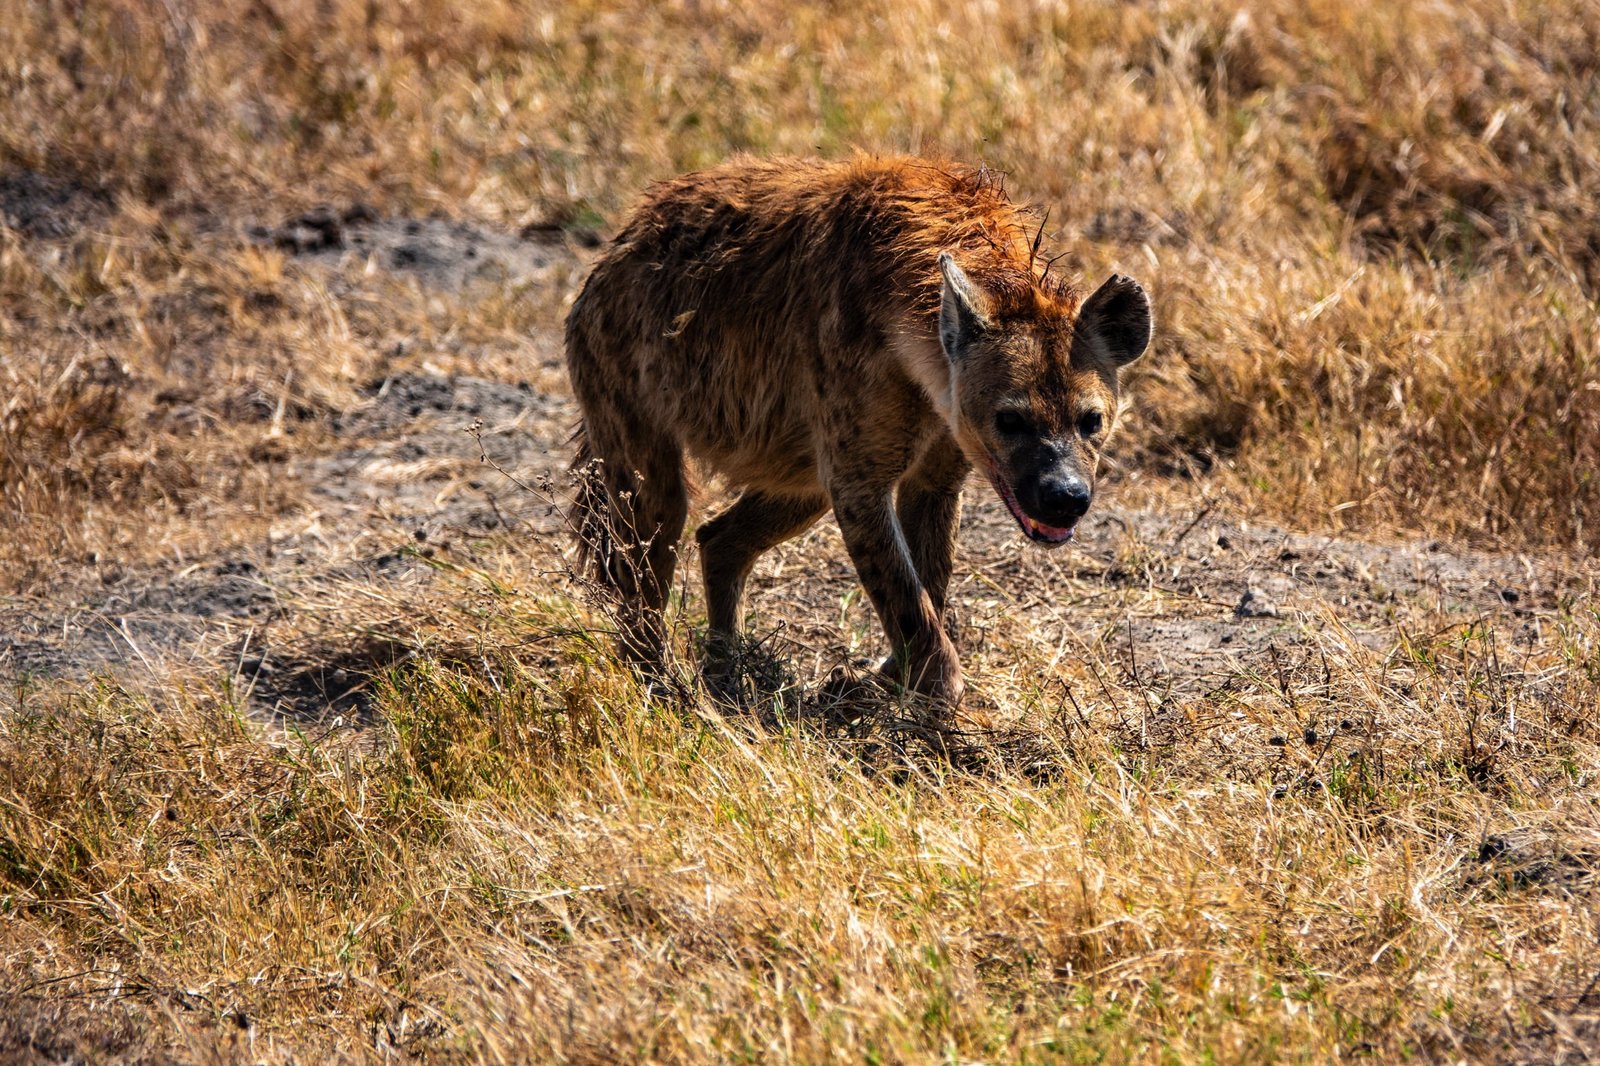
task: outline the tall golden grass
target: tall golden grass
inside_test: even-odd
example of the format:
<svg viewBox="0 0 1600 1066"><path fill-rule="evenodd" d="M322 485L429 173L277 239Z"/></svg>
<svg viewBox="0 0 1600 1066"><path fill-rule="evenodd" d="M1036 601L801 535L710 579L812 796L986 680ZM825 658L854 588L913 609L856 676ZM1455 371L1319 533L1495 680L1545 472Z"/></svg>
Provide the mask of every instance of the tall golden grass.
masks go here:
<svg viewBox="0 0 1600 1066"><path fill-rule="evenodd" d="M1093 661L1066 681L1084 693L1076 712L1057 683L1012 683L1006 699L1062 713L1040 736L1048 776L896 755L881 739L839 740L804 726L773 732L643 694L580 635L561 639L557 673L502 657L467 664L431 657L384 682L370 731L264 732L240 714L237 693L204 688L151 701L106 683L66 699L24 692L0 722L0 946L11 1007L0 1013L0 1045L58 1058L155 1061L451 1060L476 1061L881 1061L1245 1062L1578 1060L1593 1037L1593 899L1600 886L1600 825L1593 802L1600 629L1592 618L1512 668L1504 641L1479 627L1376 652L1336 632L1307 661L1194 702L1177 737L1142 750L1123 713L1149 697L1131 677L1090 696ZM571 630L570 608L493 592L493 622L469 607L487 595L481 577L457 573L460 609L426 623L431 642L464 629L503 649L529 631ZM1025 643L988 652L977 669L1039 676ZM1540 695L1525 686L1527 672L1560 681Z"/></svg>
<svg viewBox="0 0 1600 1066"><path fill-rule="evenodd" d="M0 1052L69 1061L862 1061L1260 1062L1581 1060L1600 1038L1593 952L1600 849L1600 618L1585 595L1556 600L1513 635L1462 613L1396 611L1396 640L1374 649L1329 604L1278 668L1219 664L1213 687L1174 706L1092 634L1061 664L1010 609L968 658L994 704L1037 727L1026 760L998 742L960 766L800 725L766 728L641 690L587 633L595 618L563 585L534 576L549 550L503 537L470 566L434 559L443 591L418 604L333 585L303 610L353 641L402 620L414 657L387 673L360 728L261 725L230 663L172 671L164 688L118 673L81 683L16 676L0 697ZM407 281L314 270L245 235L319 203L605 232L648 181L742 153L917 151L987 161L1043 212L1067 268L1137 274L1156 298L1157 341L1139 368L1115 470L1123 498L1219 508L1317 532L1408 533L1484 547L1581 556L1600 546L1600 78L1600 6L1490 0L1395 3L942 4L913 0L807 4L319 0L37 0L0 19L0 387L0 605L59 606L66 585L259 541L304 501L285 463L336 447L328 426L399 345L427 346L441 363L525 377L530 335L549 341L571 291L423 293ZM1159 710L1171 733L1155 744L1129 721ZM1116 596L1063 574L1062 596Z"/></svg>
<svg viewBox="0 0 1600 1066"><path fill-rule="evenodd" d="M0 116L0 158L114 197L132 256L97 230L73 243L56 284L34 285L29 253L14 243L5 251L11 346L39 349L37 330L95 293L110 303L171 255L163 234L322 201L473 214L500 221L616 224L643 183L740 152L783 153L913 150L984 160L1009 171L1014 192L1048 210L1067 263L1093 275L1116 263L1149 281L1162 329L1136 395L1136 470L1203 475L1237 502L1306 527L1409 528L1492 543L1593 548L1600 413L1594 298L1598 257L1595 7L1478 1L1384 5L1025 5L849 4L759 12L734 4L569 3L538 11L500 0L470 6L264 0L200 5L121 2L29 5L0 27L7 106ZM102 325L103 344L122 357L130 339Z"/></svg>

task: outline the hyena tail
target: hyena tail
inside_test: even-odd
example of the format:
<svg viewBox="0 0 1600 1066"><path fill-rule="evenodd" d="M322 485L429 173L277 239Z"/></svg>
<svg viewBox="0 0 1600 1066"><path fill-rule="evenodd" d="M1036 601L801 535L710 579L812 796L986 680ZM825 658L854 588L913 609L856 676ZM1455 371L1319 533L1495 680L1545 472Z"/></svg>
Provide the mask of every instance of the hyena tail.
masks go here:
<svg viewBox="0 0 1600 1066"><path fill-rule="evenodd" d="M616 602L622 652L635 663L649 668L660 664L665 639L664 610L676 567L678 546L687 515L688 490L681 449L676 441L650 433L643 441L609 429L617 429L621 420L603 416L599 421L587 417L574 436L577 446L572 468L577 483L569 518L583 570Z"/></svg>
<svg viewBox="0 0 1600 1066"><path fill-rule="evenodd" d="M595 532L605 511L605 491L598 487L594 448L589 448L589 434L579 418L578 429L574 429L568 444L573 446L573 463L565 469L573 483L573 503L566 515L566 528L578 553L578 567L583 576L595 576L594 570L600 553L595 545Z"/></svg>
<svg viewBox="0 0 1600 1066"><path fill-rule="evenodd" d="M569 442L575 449L569 472L573 482L574 492L568 518L569 532L573 538L580 572L585 576L606 583L601 567L612 551L609 534L612 524L609 514L609 495L604 486L599 462L595 454L584 422L580 420Z"/></svg>

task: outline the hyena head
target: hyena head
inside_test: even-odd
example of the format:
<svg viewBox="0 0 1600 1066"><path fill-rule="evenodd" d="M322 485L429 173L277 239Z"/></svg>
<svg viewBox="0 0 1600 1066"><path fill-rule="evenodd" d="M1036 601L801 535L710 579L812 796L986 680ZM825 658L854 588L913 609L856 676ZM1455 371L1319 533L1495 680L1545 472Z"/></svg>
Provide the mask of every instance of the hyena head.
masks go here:
<svg viewBox="0 0 1600 1066"><path fill-rule="evenodd" d="M984 290L946 253L938 257L943 280L939 326L940 342L954 374L954 432L968 459L985 472L1025 534L1035 542L1052 545L1066 542L1091 503L1099 454L1117 419L1119 371L1145 352L1152 330L1149 302L1143 287L1130 278L1115 274L1081 304L1036 290L1005 296Z"/></svg>

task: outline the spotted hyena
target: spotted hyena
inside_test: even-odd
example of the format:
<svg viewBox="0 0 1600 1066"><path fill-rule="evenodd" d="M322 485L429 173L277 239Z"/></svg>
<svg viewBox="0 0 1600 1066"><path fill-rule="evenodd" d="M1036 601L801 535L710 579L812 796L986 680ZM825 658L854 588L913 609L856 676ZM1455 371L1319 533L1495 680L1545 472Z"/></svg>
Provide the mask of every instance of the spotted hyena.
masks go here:
<svg viewBox="0 0 1600 1066"><path fill-rule="evenodd" d="M1117 418L1119 371L1145 351L1152 329L1148 298L1138 282L1116 274L1088 296L1044 266L1031 218L1007 199L994 171L924 159L863 157L851 161L743 160L657 184L599 262L570 311L566 332L568 366L583 416L577 465L594 469L575 505L576 528L600 579L623 601L623 648L636 660L651 663L661 652L662 618L689 504L684 462L690 458L743 492L737 502L698 529L713 651L737 638L743 584L760 554L806 530L830 509L895 652L884 669L913 690L947 703L959 700L963 685L957 652L943 624L963 483L974 465L986 476L1026 537L1044 546L1065 543L1090 505L1098 456Z"/></svg>

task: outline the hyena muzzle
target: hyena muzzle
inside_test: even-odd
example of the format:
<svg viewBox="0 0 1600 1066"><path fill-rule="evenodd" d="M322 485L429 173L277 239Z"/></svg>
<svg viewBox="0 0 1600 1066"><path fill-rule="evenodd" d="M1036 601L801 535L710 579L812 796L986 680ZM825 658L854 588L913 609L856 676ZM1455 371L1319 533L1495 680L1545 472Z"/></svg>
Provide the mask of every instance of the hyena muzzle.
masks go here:
<svg viewBox="0 0 1600 1066"><path fill-rule="evenodd" d="M912 690L949 705L963 692L959 659L943 623L963 483L974 465L987 477L1027 538L1047 546L1067 541L1092 500L1097 460L1117 417L1119 371L1146 350L1152 331L1149 301L1136 281L1115 275L1088 297L1046 265L1029 215L1009 202L994 171L922 159L865 157L845 162L742 160L656 185L593 270L567 318L567 360L583 415L576 465L583 474L574 507L576 532L596 576L620 599L623 652L643 667L658 663L664 638L662 619L688 509L685 463L689 458L743 492L736 503L698 529L713 655L737 641L743 585L758 557L832 512L894 651L884 670Z"/></svg>

